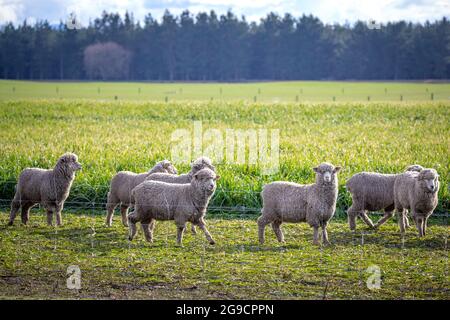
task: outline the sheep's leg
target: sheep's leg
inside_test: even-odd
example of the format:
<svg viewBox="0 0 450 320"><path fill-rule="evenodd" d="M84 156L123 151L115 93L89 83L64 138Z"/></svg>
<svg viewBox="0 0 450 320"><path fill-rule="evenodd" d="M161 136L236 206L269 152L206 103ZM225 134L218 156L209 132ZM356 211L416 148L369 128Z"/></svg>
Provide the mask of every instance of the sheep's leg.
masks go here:
<svg viewBox="0 0 450 320"><path fill-rule="evenodd" d="M53 226L53 210L49 209L47 209L47 225L49 226Z"/></svg>
<svg viewBox="0 0 450 320"><path fill-rule="evenodd" d="M350 230L354 231L356 228L356 220L358 213L352 210L352 207L350 207L347 212L349 226Z"/></svg>
<svg viewBox="0 0 450 320"><path fill-rule="evenodd" d="M23 203L21 209L21 219L23 224L26 225L29 219L30 207L31 209L32 205L31 203Z"/></svg>
<svg viewBox="0 0 450 320"><path fill-rule="evenodd" d="M276 236L278 241L282 243L285 242L283 233L281 229L281 222L279 221L273 221L271 225L274 232Z"/></svg>
<svg viewBox="0 0 450 320"><path fill-rule="evenodd" d="M106 207L107 209L106 225L109 227L112 225L112 221L115 209L120 202L120 200L114 195L110 192L108 192L107 203Z"/></svg>
<svg viewBox="0 0 450 320"><path fill-rule="evenodd" d="M425 216L422 227L422 232L423 236L426 236L427 226L429 215L427 216Z"/></svg>
<svg viewBox="0 0 450 320"><path fill-rule="evenodd" d="M129 239L131 242L136 235L137 233L136 222L137 224L137 219L135 216L135 212L129 215L128 218L129 235Z"/></svg>
<svg viewBox="0 0 450 320"><path fill-rule="evenodd" d="M258 234L259 242L261 245L264 244L265 238L265 234L264 236L265 230L265 226L271 222L266 216L263 215L259 217L257 221L258 225Z"/></svg>
<svg viewBox="0 0 450 320"><path fill-rule="evenodd" d="M404 215L403 216L404 221L405 225L406 228L410 228L410 225L408 215L407 213L409 212L406 210Z"/></svg>
<svg viewBox="0 0 450 320"><path fill-rule="evenodd" d="M211 245L212 245L216 244L211 235L206 227L206 225L204 219L200 219L199 224L198 222L198 226L204 233L206 238Z"/></svg>
<svg viewBox="0 0 450 320"><path fill-rule="evenodd" d="M405 210L403 209L399 209L397 208L396 210L398 214L398 220L401 234L404 234L405 232Z"/></svg>
<svg viewBox="0 0 450 320"><path fill-rule="evenodd" d="M141 226L143 230L146 241L150 242L151 244L153 241L153 236L151 228L151 225L148 223L142 223L141 221Z"/></svg>
<svg viewBox="0 0 450 320"><path fill-rule="evenodd" d="M191 223L191 233L194 235L198 234L197 233L196 229L194 224ZM187 231L187 227L184 231L186 233Z"/></svg>
<svg viewBox="0 0 450 320"><path fill-rule="evenodd" d="M394 216L394 211L385 211L384 215L374 226L374 228L378 228L382 225L388 220Z"/></svg>
<svg viewBox="0 0 450 320"><path fill-rule="evenodd" d="M198 234L197 233L196 229L194 224L191 224L191 233L194 235Z"/></svg>
<svg viewBox="0 0 450 320"><path fill-rule="evenodd" d="M61 212L62 214L62 208L57 208L56 212L55 216L56 214L56 224L57 226L61 226L62 224L62 217Z"/></svg>
<svg viewBox="0 0 450 320"><path fill-rule="evenodd" d="M423 219L419 217L418 217L415 215L413 215L415 220L417 231L418 229L419 237L422 237L423 235L423 226L422 228L423 224Z"/></svg>
<svg viewBox="0 0 450 320"><path fill-rule="evenodd" d="M317 226L312 227L314 228L313 239L313 244L316 245L320 245L320 244L319 227Z"/></svg>
<svg viewBox="0 0 450 320"><path fill-rule="evenodd" d="M181 246L182 244L183 234L186 227L186 223L179 223L181 224L177 224L177 244Z"/></svg>
<svg viewBox="0 0 450 320"><path fill-rule="evenodd" d="M372 221L368 216L366 211L365 210L360 212L360 216L365 223L371 228L374 228L374 225Z"/></svg>
<svg viewBox="0 0 450 320"><path fill-rule="evenodd" d="M129 226L128 225L128 210L129 206L125 205L122 204L120 209L121 211L122 222L125 227Z"/></svg>
<svg viewBox="0 0 450 320"><path fill-rule="evenodd" d="M19 200L14 199L11 204L10 218L9 219L8 225L11 226L12 226L15 219L19 210L21 205Z"/></svg>
<svg viewBox="0 0 450 320"><path fill-rule="evenodd" d="M325 228L327 228L327 224L326 224L322 226L322 236L323 244L327 244L326 245L330 244L328 237L327 229Z"/></svg>

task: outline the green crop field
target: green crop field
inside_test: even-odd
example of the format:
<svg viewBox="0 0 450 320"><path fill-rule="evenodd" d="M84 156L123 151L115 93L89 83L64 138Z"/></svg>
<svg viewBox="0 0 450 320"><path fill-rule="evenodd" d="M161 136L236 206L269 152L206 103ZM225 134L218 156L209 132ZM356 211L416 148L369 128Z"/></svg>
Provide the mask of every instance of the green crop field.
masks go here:
<svg viewBox="0 0 450 320"><path fill-rule="evenodd" d="M12 81L0 80L0 100L21 99L86 99L109 100L174 101L240 101L276 103L281 102L312 102L317 101L324 102L336 101L340 102L361 101L428 101L433 100L450 101L450 83L388 82L338 82L304 81L244 83L184 83L112 82L54 82Z"/></svg>
<svg viewBox="0 0 450 320"><path fill-rule="evenodd" d="M235 84L59 83L0 81L0 220L0 297L27 298L65 297L78 298L328 298L396 299L421 298L449 299L448 236L447 216L450 208L450 100L449 84L401 83L299 82ZM202 235L187 235L183 248L175 246L176 229L173 223L158 223L153 244L146 243L140 232L136 242L129 243L117 213L112 229L104 227L104 205L111 177L119 170L146 171L158 160L171 159L172 133L181 128L193 134L195 121L201 121L203 132L214 128L225 137L226 129L267 130L279 129L279 171L266 176L259 164L240 164L235 161L215 161L220 180L207 215L208 226L218 245L209 246ZM352 202L344 187L346 180L356 172L365 171L395 173L414 163L435 168L440 174L439 204L428 235L419 240L412 227L402 239L394 218L378 231L367 230L359 220L357 232L349 232L344 212ZM259 193L264 184L278 179L310 184L314 180L313 167L324 160L341 166L337 212L329 227L331 246L317 248L311 244L312 232L306 224L285 225L287 244L278 244L270 228L266 229L268 241L264 246L258 246L255 220L261 207ZM17 177L25 167L53 168L58 156L67 151L75 152L83 166L75 180L63 214L65 225L59 229L45 226L41 208L32 209L30 226L22 227L17 219L13 227L5 227ZM68 265L78 265L82 272L82 290L70 290L65 287ZM379 290L369 290L365 284L371 273L366 269L374 265L380 268L382 282ZM181 173L189 170L189 163L175 163ZM205 138L202 146L205 154L209 145Z"/></svg>

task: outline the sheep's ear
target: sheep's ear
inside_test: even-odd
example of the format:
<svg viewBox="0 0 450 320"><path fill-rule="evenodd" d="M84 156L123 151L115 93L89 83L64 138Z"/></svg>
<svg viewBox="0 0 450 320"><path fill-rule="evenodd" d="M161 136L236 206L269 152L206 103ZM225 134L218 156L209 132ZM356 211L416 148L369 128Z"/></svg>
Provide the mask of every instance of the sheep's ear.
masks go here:
<svg viewBox="0 0 450 320"><path fill-rule="evenodd" d="M313 167L313 171L317 173L318 171L318 167Z"/></svg>
<svg viewBox="0 0 450 320"><path fill-rule="evenodd" d="M340 171L342 169L340 168L342 167L338 166L334 168L333 172L336 173Z"/></svg>
<svg viewBox="0 0 450 320"><path fill-rule="evenodd" d="M193 177L196 179L198 179L198 173L199 172L195 173Z"/></svg>
<svg viewBox="0 0 450 320"><path fill-rule="evenodd" d="M215 180L219 180L220 178L220 176L218 175L216 175Z"/></svg>

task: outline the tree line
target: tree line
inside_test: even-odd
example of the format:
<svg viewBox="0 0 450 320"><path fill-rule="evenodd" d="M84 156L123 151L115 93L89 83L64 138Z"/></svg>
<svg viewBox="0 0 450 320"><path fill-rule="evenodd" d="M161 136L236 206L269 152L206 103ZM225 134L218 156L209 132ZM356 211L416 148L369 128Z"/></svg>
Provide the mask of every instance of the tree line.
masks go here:
<svg viewBox="0 0 450 320"><path fill-rule="evenodd" d="M360 80L439 79L450 78L450 24L446 18L432 22L416 23L401 21L383 24L378 28L360 20L353 25L325 24L311 14L296 18L290 14L281 15L270 13L258 22L247 22L244 16L238 17L230 11L220 16L213 12L201 12L195 15L186 10L177 17L167 10L160 21L148 14L143 21L135 21L132 14L126 13L123 17L116 13L103 12L102 16L91 21L89 25L79 29L70 28L62 20L58 26L50 25L46 20L30 25L26 21L19 25L7 24L0 27L0 77L7 79L22 79L139 80L228 81L251 80L296 80L351 79Z"/></svg>

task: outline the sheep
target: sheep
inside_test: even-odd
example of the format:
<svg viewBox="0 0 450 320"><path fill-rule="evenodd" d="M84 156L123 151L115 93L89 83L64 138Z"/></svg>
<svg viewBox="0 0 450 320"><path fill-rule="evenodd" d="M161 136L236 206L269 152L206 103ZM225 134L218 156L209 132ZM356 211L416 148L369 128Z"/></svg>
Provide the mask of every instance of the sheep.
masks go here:
<svg viewBox="0 0 450 320"><path fill-rule="evenodd" d="M209 168L211 170L215 172L215 168L212 164L211 160L207 157L203 156L197 159L191 163L191 170L186 174L176 175L172 175L165 173L155 173L148 176L145 180L161 181L169 183L173 183L180 184L190 183L195 173L205 168ZM196 230L194 225L191 225L191 230L192 234L196 234Z"/></svg>
<svg viewBox="0 0 450 320"><path fill-rule="evenodd" d="M395 180L399 174L384 174L369 172L362 172L354 175L347 181L346 186L347 190L352 194L352 204L347 213L349 226L351 230L355 230L356 226L356 218L359 216L370 228L378 228L394 215L394 196L393 189ZM368 216L366 211L379 211L384 210L384 216L374 225L372 221ZM406 170L407 172L411 171L419 172L424 168L419 165L411 165Z"/></svg>
<svg viewBox="0 0 450 320"><path fill-rule="evenodd" d="M78 161L77 155L70 153L66 153L59 158L53 169L26 168L21 173L19 177L14 198L12 201L9 221L8 225L12 226L19 209L21 208L21 215L22 223L26 225L29 219L29 213L31 208L39 203L46 209L48 225L53 225L53 213L56 213L56 225L59 226L62 224L61 212L65 201L69 195L70 189L75 176L75 172L83 168Z"/></svg>
<svg viewBox="0 0 450 320"><path fill-rule="evenodd" d="M128 171L119 171L112 179L110 185L110 190L107 197L107 210L106 225L111 227L114 213L116 207L121 203L121 209L122 222L124 226L128 226L127 217L129 207L132 205L133 201L130 196L131 190L146 179L150 175L159 172L163 172L169 174L177 174L178 172L169 160L164 160L159 162L151 169L147 172L138 174Z"/></svg>
<svg viewBox="0 0 450 320"><path fill-rule="evenodd" d="M216 188L216 181L221 177L208 167L194 173L190 183L184 184L175 184L157 181L148 180L140 184L132 190L132 194L135 200L135 210L128 216L129 226L129 240L131 241L135 236L137 231L135 223L140 222L144 232L145 238L148 242L153 242L153 233L155 220L174 220L177 227L177 244L181 245L184 231L186 227L186 222L188 221L202 229L210 245L215 243L206 227L204 219L209 201L214 193Z"/></svg>
<svg viewBox="0 0 450 320"><path fill-rule="evenodd" d="M439 176L436 169L422 169L420 172L406 172L398 176L394 184L394 198L395 208L399 215L399 224L402 235L405 231L407 218L406 214L408 209L411 211L411 215L416 225L420 237L426 236L427 221L438 204Z"/></svg>
<svg viewBox="0 0 450 320"><path fill-rule="evenodd" d="M260 244L264 244L264 234L265 226L270 223L275 234L279 242L284 242L284 236L280 226L282 222L301 222L305 221L314 229L313 244L319 245L319 227L322 227L323 243L329 244L328 236L326 228L335 211L338 192L338 183L337 174L341 168L328 163L323 163L313 169L316 174L315 184L303 185L290 182L279 181L271 183L264 186L261 193L263 202L262 215L257 219L259 240Z"/></svg>

